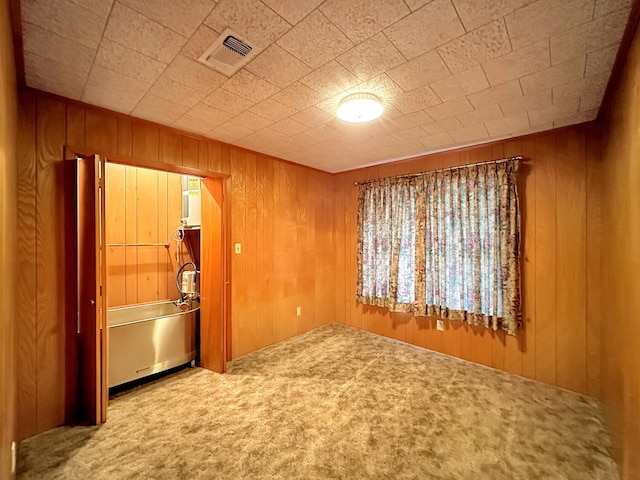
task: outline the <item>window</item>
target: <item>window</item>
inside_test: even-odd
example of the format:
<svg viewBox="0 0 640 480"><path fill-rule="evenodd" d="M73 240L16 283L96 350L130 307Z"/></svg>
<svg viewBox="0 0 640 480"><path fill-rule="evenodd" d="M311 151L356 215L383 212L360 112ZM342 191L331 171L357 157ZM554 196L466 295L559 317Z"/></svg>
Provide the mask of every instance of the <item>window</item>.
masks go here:
<svg viewBox="0 0 640 480"><path fill-rule="evenodd" d="M516 158L510 160L424 173L419 175L378 180L359 185L358 236L358 272L357 299L360 303L387 307L392 311L411 312L415 315L431 315L485 325L494 329L502 328L512 335L518 327L520 311L519 272L519 214L516 182L518 166Z"/></svg>

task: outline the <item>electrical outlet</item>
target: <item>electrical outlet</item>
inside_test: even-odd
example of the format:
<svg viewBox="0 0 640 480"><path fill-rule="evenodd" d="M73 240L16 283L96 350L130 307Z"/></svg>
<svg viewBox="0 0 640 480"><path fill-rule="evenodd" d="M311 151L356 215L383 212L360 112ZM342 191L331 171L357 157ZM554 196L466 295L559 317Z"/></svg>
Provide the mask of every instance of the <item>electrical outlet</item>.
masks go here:
<svg viewBox="0 0 640 480"><path fill-rule="evenodd" d="M437 324L436 326L438 331L443 331L444 329L444 321L442 320L437 320Z"/></svg>
<svg viewBox="0 0 640 480"><path fill-rule="evenodd" d="M301 316L302 315L302 311L301 307L297 307L296 311L297 315L297 316Z"/></svg>
<svg viewBox="0 0 640 480"><path fill-rule="evenodd" d="M241 243L235 243L235 254L241 254Z"/></svg>
<svg viewBox="0 0 640 480"><path fill-rule="evenodd" d="M15 478L16 471L17 465L17 451L16 442L12 440L11 445L11 472L10 472L12 476L11 478Z"/></svg>

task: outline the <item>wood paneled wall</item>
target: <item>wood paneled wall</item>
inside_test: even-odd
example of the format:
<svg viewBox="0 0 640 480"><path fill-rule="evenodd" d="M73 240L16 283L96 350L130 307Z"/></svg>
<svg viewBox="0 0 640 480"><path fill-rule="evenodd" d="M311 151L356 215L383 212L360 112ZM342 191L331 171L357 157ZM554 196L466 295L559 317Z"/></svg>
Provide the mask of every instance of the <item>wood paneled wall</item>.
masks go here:
<svg viewBox="0 0 640 480"><path fill-rule="evenodd" d="M143 160L197 168L229 175L227 206L230 212L230 243L242 243L242 254L233 256L231 268L232 346L234 357L334 320L334 235L331 191L333 184L332 175L288 163L274 158L122 115L34 91L21 93L19 100L18 183L21 194L17 227L21 248L18 257L21 268L17 287L24 300L18 317L19 372L19 436L23 438L64 423L65 406L64 389L65 381L64 294L63 187L62 168L63 146L68 145L105 155L114 154L133 157ZM302 316L296 317L296 306L302 306Z"/></svg>
<svg viewBox="0 0 640 480"><path fill-rule="evenodd" d="M604 323L602 333L602 398L614 441L623 480L640 479L640 458L637 453L640 446L640 294L640 217L639 213L640 203L640 35L636 32L619 79L602 119L603 131L603 146L602 169L604 173L603 218L603 252L602 263L603 275Z"/></svg>
<svg viewBox="0 0 640 480"><path fill-rule="evenodd" d="M336 176L336 281L336 312L339 320L362 329L578 392L598 396L600 385L600 251L599 132L594 124L584 124L526 137L347 172ZM355 303L357 188L354 181L418 172L502 158L521 154L528 159L521 168L519 189L522 217L522 273L524 328L516 337L454 321L445 321L445 330L441 332L435 329L435 319L391 313L385 308L367 307Z"/></svg>
<svg viewBox="0 0 640 480"><path fill-rule="evenodd" d="M171 240L171 232L180 226L181 210L181 175L112 163L107 163L105 174L106 215L105 228L107 244L156 243L169 243L169 248L152 246L138 247L107 247L107 306L112 307L179 298L175 283L175 276L179 267L176 258L176 242ZM191 259L182 247L183 262Z"/></svg>
<svg viewBox="0 0 640 480"><path fill-rule="evenodd" d="M15 340L16 324L16 306L21 303L34 301L15 288L16 272L16 203L18 198L16 188L16 83L10 19L8 2L2 1L0 5L0 270L2 274L0 278L0 478L11 478L11 442L16 440L16 344Z"/></svg>
<svg viewBox="0 0 640 480"><path fill-rule="evenodd" d="M334 236L332 190L333 176L284 162L275 162L265 156L244 150L231 149L232 196L231 212L232 224L232 242L241 244L242 253L232 255L232 346L234 358L335 320L334 299ZM301 307L301 317L296 314L296 307Z"/></svg>

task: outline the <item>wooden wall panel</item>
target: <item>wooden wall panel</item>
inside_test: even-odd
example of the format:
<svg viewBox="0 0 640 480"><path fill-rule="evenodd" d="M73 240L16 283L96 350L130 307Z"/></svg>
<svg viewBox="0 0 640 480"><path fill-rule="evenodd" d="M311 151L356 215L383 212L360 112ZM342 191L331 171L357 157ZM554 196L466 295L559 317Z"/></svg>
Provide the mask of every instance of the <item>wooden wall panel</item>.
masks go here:
<svg viewBox="0 0 640 480"><path fill-rule="evenodd" d="M182 163L182 165L194 168L199 168L202 162L202 169L208 169L208 161L206 158L206 142L200 142L196 139L186 137L182 139L181 146L181 152L180 156ZM202 149L205 156L204 162L200 161L199 143L203 143L205 148Z"/></svg>
<svg viewBox="0 0 640 480"><path fill-rule="evenodd" d="M231 221L232 255L231 270L232 270L231 295L233 300L231 308L232 316L232 332L233 358L246 354L255 349L256 340L252 334L246 334L243 339L238 336L242 332L252 332L251 325L246 322L257 320L249 319L246 313L247 298L248 290L243 286L247 284L246 268L247 256L235 253L236 244L240 244L240 248L246 248L246 238L245 234L247 221L246 186L244 179L246 170L243 151L234 150L230 156L234 166L234 171L231 179L232 183Z"/></svg>
<svg viewBox="0 0 640 480"><path fill-rule="evenodd" d="M587 175L586 134L570 128L564 136L556 135L557 165L557 187L556 232L557 236L556 251L556 273L559 291L557 295L556 352L557 358L556 364L557 386L574 391L587 392L587 378L586 359L587 332L586 309L587 302L586 245L586 187Z"/></svg>
<svg viewBox="0 0 640 480"><path fill-rule="evenodd" d="M117 145L118 143L117 152L118 154L126 156L133 156L133 128L131 119L123 118L119 117L117 120L118 130Z"/></svg>
<svg viewBox="0 0 640 480"><path fill-rule="evenodd" d="M160 130L159 135L158 153L160 162L178 165L183 164L182 151L183 146L182 143L182 135L177 133L164 130Z"/></svg>
<svg viewBox="0 0 640 480"><path fill-rule="evenodd" d="M331 198L320 204L322 196L315 192L331 191L333 187L333 176L276 160L270 157L240 149L230 148L231 182L231 244L241 243L242 254L232 254L232 358L237 357L331 321L335 320L333 274L323 264L333 265L333 216L322 209L333 205ZM318 303L321 298L329 299L325 305ZM296 308L302 307L302 314L297 317ZM323 222L319 220L323 215L329 217ZM224 169L224 149L221 149Z"/></svg>
<svg viewBox="0 0 640 480"><path fill-rule="evenodd" d="M244 171L245 175L242 180L244 184L246 216L243 249L242 255L245 259L245 266L246 283L258 277L257 262L250 259L258 259L257 251L260 247L257 243L257 230L259 226L259 214L257 207L258 189L256 171L256 154L248 152L243 152L245 167ZM259 313L256 291L257 292L257 281L253 291L247 290L245 297L245 309L246 321L252 326L244 332L250 332L254 339L254 347L251 351L259 348L260 340L265 325L269 320L262 317ZM242 331L238 336L242 337ZM237 347L242 343L236 343Z"/></svg>
<svg viewBox="0 0 640 480"><path fill-rule="evenodd" d="M286 338L294 328L288 328L295 315L295 305L291 298L295 290L295 278L288 276L287 272L290 267L296 243L296 233L292 218L292 206L288 200L288 192L291 192L291 186L288 182L286 165L279 164L274 166L274 227L274 251L273 256L274 268L273 273L275 282L274 297L279 300L274 303L273 334L275 338Z"/></svg>
<svg viewBox="0 0 640 480"><path fill-rule="evenodd" d="M171 243L168 231L168 226L169 222L168 215L168 211L171 210L168 205L168 175L175 175L166 172L157 172L157 234L158 242L166 242ZM169 289L169 273L171 270L169 251L167 248L156 247L156 262L158 266L158 292L157 296L158 300L177 298L178 293L175 287ZM179 218L173 218L171 223L177 227L179 224Z"/></svg>
<svg viewBox="0 0 640 480"><path fill-rule="evenodd" d="M73 104L67 106L67 125L66 144L72 146L81 146L85 144L85 125L86 121L85 114L85 109L81 106Z"/></svg>
<svg viewBox="0 0 640 480"><path fill-rule="evenodd" d="M133 157L151 161L158 161L160 148L159 145L159 131L158 127L151 124L135 122L137 123L133 123L132 132L132 153Z"/></svg>
<svg viewBox="0 0 640 480"><path fill-rule="evenodd" d="M256 160L256 225L255 240L256 248L268 252L274 252L273 206L274 196L268 194L273 183L273 164L268 158L259 155ZM271 277L273 270L273 255L258 255L256 266L256 272L266 272L266 281L260 282L255 291L256 304L260 312L264 317L258 326L258 336L273 341L274 337L274 325L273 321L274 303L271 290L274 281Z"/></svg>
<svg viewBox="0 0 640 480"><path fill-rule="evenodd" d="M183 165L190 166L204 170L209 170L209 143L204 141L197 141L197 164L195 163L191 143L185 139L183 143Z"/></svg>
<svg viewBox="0 0 640 480"><path fill-rule="evenodd" d="M137 197L135 207L137 211L137 243L158 243L158 207L157 178L158 172L144 169L137 169ZM137 263L138 277L138 303L151 302L158 298L158 276L157 249L162 247L148 246L137 247L138 253Z"/></svg>
<svg viewBox="0 0 640 480"><path fill-rule="evenodd" d="M618 80L611 88L611 101L602 116L603 140L602 164L598 166L604 180L602 196L602 246L589 242L587 250L602 250L602 278L603 286L601 298L589 299L589 307L595 306L597 310L601 301L602 327L590 322L588 336L590 348L598 348L592 343L601 338L601 359L602 397L610 426L623 480L640 479L640 457L637 452L640 447L640 294L640 277L637 272L640 265L640 217L637 212L640 201L640 36L636 31ZM589 197L597 191L598 186L590 176L587 186ZM598 206L591 199L588 204L597 211ZM593 286L594 277L590 276L589 289ZM589 377L589 385L594 384L595 378ZM592 274L597 274L598 266L594 266ZM640 6L636 5L636 15Z"/></svg>
<svg viewBox="0 0 640 480"><path fill-rule="evenodd" d="M337 260L335 255L336 251L336 246L334 222L335 208L333 186L328 187L325 179L318 176L313 178L314 190L311 198L315 198L315 231L314 246L316 250L310 256L315 259L315 278L316 284L315 289L314 318L313 327L335 321L335 309L325 309L323 305L331 305L335 303L336 268ZM264 206L266 225L272 214L273 206L267 202ZM265 237L272 241L272 235L269 239L269 233L265 231ZM271 182L268 177L264 183L268 186Z"/></svg>
<svg viewBox="0 0 640 480"><path fill-rule="evenodd" d="M85 128L86 144L90 145L99 152L104 154L111 153L116 153L118 149L118 118L103 111L88 109L85 115Z"/></svg>
<svg viewBox="0 0 640 480"><path fill-rule="evenodd" d="M167 269L166 273L167 277L168 298L176 298L175 276L179 267L186 261L186 251L184 246L180 253L185 256L178 261L177 253L177 243L171 239L174 231L180 224L180 219L182 216L182 195L181 176L170 174L167 177L167 221L166 238L169 239L170 246L167 251L163 250L168 256L167 261Z"/></svg>
<svg viewBox="0 0 640 480"><path fill-rule="evenodd" d="M24 292L37 291L37 310L25 311L20 320L21 353L18 361L29 372L19 387L22 409L19 433L22 438L63 423L64 389L64 323L63 246L62 229L57 227L56 211L63 192L59 177L63 145L72 143L84 153L116 154L149 162L163 162L200 168L230 176L225 209L231 213L228 236L231 249L236 241L243 245L243 254L232 256L230 276L232 356L236 357L335 319L333 253L334 249L333 198L325 193L333 191L333 175L283 162L277 159L119 114L34 91L27 91L21 101L19 154L24 158L37 151L37 162L30 171L26 162L20 185L26 195L20 209L24 236L31 231L37 241L31 249L26 242L18 260L25 265L33 264L38 280L26 270L21 283ZM128 244L147 239L164 242L176 226L182 212L179 176L166 175L166 185L158 174L154 179L140 178L135 170L127 168L117 194L124 197L125 212L119 214L120 226L114 232ZM175 291L173 273L177 267L175 246L167 254L170 271L164 269L157 246L149 255L134 247L124 248L124 269L117 269L114 263L118 254L112 253L109 268L114 274L123 275L125 304L134 304ZM166 194L167 208L160 207L150 218L139 202L156 202ZM119 303L123 294L121 280L112 293ZM303 306L302 316L297 318L295 308ZM142 198L149 192L157 192L148 198Z"/></svg>
<svg viewBox="0 0 640 480"><path fill-rule="evenodd" d="M18 193L17 208L20 213L17 219L18 271L16 290L16 299L21 308L16 311L16 321L21 327L17 333L17 345L20 361L18 365L18 423L21 427L20 438L34 434L38 431L36 413L37 385L36 381L37 369L36 334L36 270L36 173L35 130L36 104L33 96L22 97L19 103L18 143L25 146L19 152L17 167L17 175Z"/></svg>
<svg viewBox="0 0 640 480"><path fill-rule="evenodd" d="M223 171L222 168L223 161L222 152L222 144L218 143L213 144L209 143L208 146L208 152L207 156L208 160L207 168L214 171ZM201 150L205 150L202 147Z"/></svg>
<svg viewBox="0 0 640 480"><path fill-rule="evenodd" d="M162 247L107 247L107 306L114 307L177 298L178 294L175 285L175 275L179 266L175 260L176 243L170 240L171 232L180 225L181 207L181 188L180 175L111 163L106 164L106 224L107 244L142 243L170 243L170 249Z"/></svg>
<svg viewBox="0 0 640 480"><path fill-rule="evenodd" d="M341 322L393 338L583 393L597 395L599 378L598 354L588 355L589 335L595 335L596 327L588 328L595 320L587 314L588 289L595 290L601 287L596 271L600 260L598 247L587 249L587 228L593 215L598 215L596 208L587 208L587 187L590 195L589 205L597 205L597 180L594 176L600 147L592 125L586 124L506 141L347 172L336 175L336 303L337 319ZM435 319L413 317L355 304L357 188L354 181L429 170L502 158L521 154L528 160L522 165L519 186L521 203L523 315L524 329L514 337L454 321L445 321L445 330L441 332L435 329Z"/></svg>
<svg viewBox="0 0 640 480"><path fill-rule="evenodd" d="M298 286L301 280L296 269L299 262L300 249L304 248L302 243L298 241L298 221L304 222L304 213L301 217L299 213L304 212L306 206L300 204L300 192L292 182L292 170L288 164L281 164L277 166L275 180L279 185L278 197L280 224L282 228L280 239L279 258L279 277L283 287L281 304L275 306L277 314L274 320L274 333L277 338L288 338L295 335L298 329L295 321L298 320L296 312L298 305ZM296 271L297 275L291 275L291 271ZM306 183L302 188L306 188Z"/></svg>
<svg viewBox="0 0 640 480"><path fill-rule="evenodd" d="M36 302L37 314L36 337L37 363L37 431L46 430L64 423L65 417L64 392L65 374L64 275L64 211L61 199L63 188L63 146L66 139L66 106L62 101L48 98L38 101L36 124L36 157L37 161L36 212Z"/></svg>
<svg viewBox="0 0 640 480"><path fill-rule="evenodd" d="M125 209L125 240L127 244L134 244L138 242L138 228L137 193L138 189L137 180L137 169L125 168L125 205L129 205L130 209ZM140 303L138 299L138 256L139 250L137 247L129 246L125 247L125 305L131 305ZM108 228L106 233L108 234Z"/></svg>
<svg viewBox="0 0 640 480"><path fill-rule="evenodd" d="M105 226L106 244L126 244L127 197L126 193L127 166L109 163L105 166L105 207L106 211ZM125 247L106 247L107 307L127 305L127 285L126 281L127 265Z"/></svg>
<svg viewBox="0 0 640 480"><path fill-rule="evenodd" d="M589 167L587 171L587 233L586 237L587 258L593 260L587 262L587 297L586 301L587 319L587 388L589 395L600 397L601 392L601 330L603 310L602 259L602 227L603 175L601 139L602 135L599 125L594 125L588 134L596 148L587 149L587 163Z"/></svg>
<svg viewBox="0 0 640 480"><path fill-rule="evenodd" d="M17 287L31 279L33 260L28 263L29 271L18 277L16 269L21 263L16 261L17 253L16 236L20 242L26 240L27 244L21 248L21 257L33 247L33 223L28 223L18 232L16 228L17 177L16 134L17 127L16 110L17 96L9 2L1 2L0 7L0 271L2 275L0 282L0 478L12 478L11 467L11 443L16 440L17 407L16 402L17 380L16 361L17 353L16 349L17 315L24 305L19 300L24 300L29 304L33 304L33 297L27 297L29 291L20 293ZM21 201L29 212L29 220L33 221L33 192L27 192L27 198ZM20 166L20 177L24 178L33 168L33 154L27 153L28 166ZM24 191L30 183L20 182L20 191ZM30 356L34 351L30 348L26 348ZM27 136L34 133L29 129ZM21 134L21 141L26 139ZM25 346L21 341L23 351Z"/></svg>
<svg viewBox="0 0 640 480"><path fill-rule="evenodd" d="M554 385L556 381L556 274L556 186L562 182L556 180L555 132L547 135L536 137L535 143L537 163L534 167L536 178L535 188L536 216L535 269L536 273L535 282L535 299L536 317L534 323L536 341L535 348L535 379Z"/></svg>

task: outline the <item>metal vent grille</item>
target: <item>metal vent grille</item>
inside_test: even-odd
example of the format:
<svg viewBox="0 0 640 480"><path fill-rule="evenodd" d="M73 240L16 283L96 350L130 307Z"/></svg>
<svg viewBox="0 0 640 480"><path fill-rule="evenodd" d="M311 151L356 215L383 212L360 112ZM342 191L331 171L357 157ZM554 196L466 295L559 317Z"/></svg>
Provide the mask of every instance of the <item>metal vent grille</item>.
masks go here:
<svg viewBox="0 0 640 480"><path fill-rule="evenodd" d="M250 60L255 54L254 47L240 37L229 29L226 29L207 50L199 59L199 61L230 77Z"/></svg>
<svg viewBox="0 0 640 480"><path fill-rule="evenodd" d="M234 52L244 57L251 52L252 48L251 46L243 42L237 38L231 35L227 36L223 42L223 45Z"/></svg>

